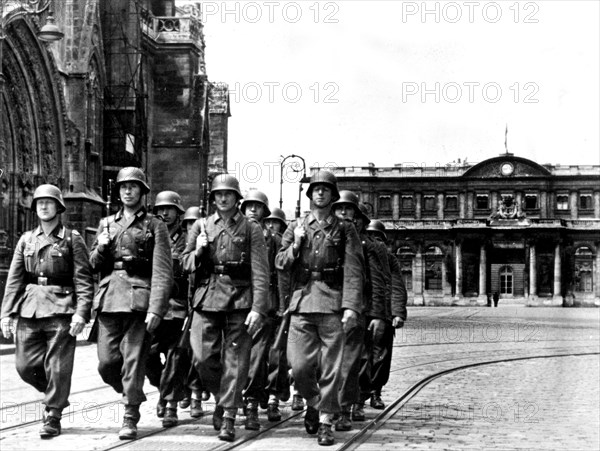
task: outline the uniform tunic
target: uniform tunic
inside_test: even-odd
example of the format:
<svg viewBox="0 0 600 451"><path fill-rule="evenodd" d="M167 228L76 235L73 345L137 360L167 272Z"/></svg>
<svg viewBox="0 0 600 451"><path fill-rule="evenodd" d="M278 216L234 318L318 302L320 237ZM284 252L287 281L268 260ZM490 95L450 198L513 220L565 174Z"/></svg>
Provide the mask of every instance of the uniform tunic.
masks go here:
<svg viewBox="0 0 600 451"><path fill-rule="evenodd" d="M291 271L291 298L289 308L292 313L291 318L287 351L295 381L295 387L304 398L311 399L320 395L319 409L325 413L335 413L339 411L338 389L345 336L341 322L343 309L350 309L361 315L363 308L363 256L361 243L354 227L331 214L320 224L311 212L301 225L305 228L306 233L296 258L293 248L295 228L299 226L299 221L287 228L283 236L281 249L276 258L276 267L283 271Z"/></svg>
<svg viewBox="0 0 600 451"><path fill-rule="evenodd" d="M146 330L145 319L148 311L162 318L167 313L173 278L171 255L168 230L163 222L141 208L132 218L126 220L121 209L117 214L101 220L96 236L100 235L108 224L111 242L99 253L97 239L93 244L90 259L93 270L102 274L98 290L94 299L94 307L98 313L99 328L98 337L99 372L103 380L123 395L123 403L130 405L137 405L146 400L143 388L147 355L151 339Z"/></svg>
<svg viewBox="0 0 600 451"><path fill-rule="evenodd" d="M237 210L227 222L217 212L208 218L197 220L190 231L188 243L183 255L184 269L189 272L195 272L195 291L192 303L194 311L190 340L195 359L195 363L205 388L214 395L218 404L229 411L233 411L242 405L242 392L247 380L252 340L244 323L250 309L266 317L269 312L269 271L265 241L260 224L249 220ZM200 257L196 257L196 241L201 231L201 221L205 221L208 244Z"/></svg>
<svg viewBox="0 0 600 451"><path fill-rule="evenodd" d="M74 313L89 321L94 288L89 262L89 255L83 239L77 231L72 231L59 224L47 237L41 227L26 233L18 241L9 271L2 307L1 317L18 316L16 337L16 368L23 380L45 394L43 402L47 407L60 410L69 405L68 398L70 391L76 340L69 334L71 318Z"/></svg>

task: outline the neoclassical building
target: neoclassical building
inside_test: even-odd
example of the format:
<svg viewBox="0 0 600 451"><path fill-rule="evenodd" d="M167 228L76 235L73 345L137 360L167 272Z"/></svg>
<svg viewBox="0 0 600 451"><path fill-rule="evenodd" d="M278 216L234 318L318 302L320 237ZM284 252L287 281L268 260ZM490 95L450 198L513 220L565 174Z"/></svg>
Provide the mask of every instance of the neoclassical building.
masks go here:
<svg viewBox="0 0 600 451"><path fill-rule="evenodd" d="M334 169L340 188L355 191L367 205L373 217L384 221L392 250L400 261L411 304L484 305L494 293L498 293L501 303L520 303L530 305L600 305L600 166L542 165L530 160L507 153L472 165L454 165L430 167L412 166L377 167L371 163L366 167L338 167Z"/></svg>

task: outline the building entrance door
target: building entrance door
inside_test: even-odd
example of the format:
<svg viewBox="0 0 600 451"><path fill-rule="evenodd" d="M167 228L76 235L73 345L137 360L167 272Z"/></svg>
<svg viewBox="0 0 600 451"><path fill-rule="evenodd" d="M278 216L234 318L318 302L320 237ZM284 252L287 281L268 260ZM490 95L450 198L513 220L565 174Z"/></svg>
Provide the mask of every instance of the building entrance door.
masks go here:
<svg viewBox="0 0 600 451"><path fill-rule="evenodd" d="M513 297L514 293L514 285L513 268L508 265L507 266L503 266L500 270L499 280L500 284L500 289L499 293L501 297Z"/></svg>

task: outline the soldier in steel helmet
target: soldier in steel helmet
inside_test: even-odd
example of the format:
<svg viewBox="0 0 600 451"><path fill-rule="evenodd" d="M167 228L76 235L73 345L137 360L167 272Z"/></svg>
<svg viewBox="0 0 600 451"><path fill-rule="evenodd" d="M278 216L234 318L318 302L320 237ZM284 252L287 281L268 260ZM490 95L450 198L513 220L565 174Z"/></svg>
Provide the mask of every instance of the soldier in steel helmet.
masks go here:
<svg viewBox="0 0 600 451"><path fill-rule="evenodd" d="M189 341L189 326L185 331L186 337L183 341L188 350L188 356L190 363L188 373L185 380L185 396L179 403L179 407L183 409L190 407L190 416L193 418L198 418L204 415L204 411L202 405L202 400L208 400L210 394L204 390L200 377L193 361L193 353ZM186 210L182 220L182 224L186 237L186 245L192 227L195 222L203 216L200 207L192 206ZM188 318L187 322L191 325L191 318L193 314L191 307L191 302L194 292L194 274L188 274L188 291L187 295L188 303Z"/></svg>
<svg viewBox="0 0 600 451"><path fill-rule="evenodd" d="M384 409L385 405L381 398L381 393L389 378L394 338L394 329L403 327L407 317L407 294L399 263L397 259L386 246L391 275L391 279L387 294L388 302L385 314L384 330L382 334L373 335L372 351L370 355L371 361L371 367L370 371L371 383L370 406L376 409ZM367 232L383 244L387 245L387 237L384 224L378 220L372 220L367 227Z"/></svg>
<svg viewBox="0 0 600 451"><path fill-rule="evenodd" d="M306 194L311 200L311 211L303 220L299 219L288 227L282 239L282 247L276 258L276 268L291 273L291 296L289 308L291 316L287 351L296 387L308 403L304 423L308 434L317 434L319 445L329 446L334 443L332 428L333 417L340 409L338 394L340 382L344 343L348 333L357 326L357 320L363 309L363 258L361 244L355 228L347 222L339 219L332 213L332 203L339 199L336 177L328 171L317 171L312 177Z"/></svg>
<svg viewBox="0 0 600 451"><path fill-rule="evenodd" d="M245 428L249 430L260 430L260 425L258 415L258 409L259 405L267 406L268 410L267 415L269 421L281 421L281 415L279 408L279 391L267 391L269 363L269 352L272 348L277 328L277 313L279 309L279 295L277 285L277 274L274 264L275 256L281 246L281 242L271 230L264 225L263 220L271 214L267 197L262 191L252 190L247 193L240 206L241 211L247 218L260 224L265 239L269 269L269 303L268 314L261 328L252 336L252 346L248 382L244 390L244 395L246 403L246 417Z"/></svg>
<svg viewBox="0 0 600 451"><path fill-rule="evenodd" d="M169 308L153 335L146 366L146 374L151 384L159 389L159 398L156 411L158 417L162 419L163 427L173 427L178 424L177 403L185 397L184 382L185 375L189 370L189 360L181 361L181 353L176 347L180 338L182 327L188 311L188 275L183 272L181 261L181 256L186 244L186 234L182 227L180 217L184 212L180 195L173 191L163 191L157 194L153 208L153 214L164 221L169 233L173 266L174 283L169 302Z"/></svg>
<svg viewBox="0 0 600 451"><path fill-rule="evenodd" d="M339 431L349 431L352 427L352 420L359 421L365 421L363 394L365 385L370 383L370 369L368 356L371 350L369 345L371 336L382 332L385 313L387 283L391 277L387 257L387 251L383 245L366 234L366 225L369 221L367 211L359 201L358 197L353 191L340 191L340 198L333 206L333 210L338 217L352 222L356 228L360 238L365 263L364 284L364 299L363 310L359 318L358 325L346 338L342 369L342 381L340 393L341 414L334 428Z"/></svg>
<svg viewBox="0 0 600 451"><path fill-rule="evenodd" d="M3 335L10 339L14 333L16 345L16 369L23 380L44 394L44 421L39 433L41 438L50 438L61 434L61 417L63 409L69 405L68 398L70 392L76 341L76 337L89 320L94 289L87 248L83 239L79 233L62 225L59 214L66 210L61 191L55 186L46 184L38 187L34 192L31 209L36 211L39 221L39 227L22 235L17 244L8 275L2 306L0 323Z"/></svg>
<svg viewBox="0 0 600 451"><path fill-rule="evenodd" d="M190 339L198 370L205 388L215 397L216 406L213 416L213 427L219 431L218 439L232 442L236 436L234 426L237 409L242 406L242 392L247 380L253 335L259 330L269 310L269 271L265 241L260 224L246 218L236 206L242 197L237 179L230 174L219 174L213 180L209 198L217 209L210 217L196 221L192 227L183 256L185 270L195 273L195 291L193 299L193 316Z"/></svg>
<svg viewBox="0 0 600 451"><path fill-rule="evenodd" d="M114 388L116 392L121 393L125 409L123 424L119 432L119 439L137 438L137 426L140 416L140 404L146 400L143 387L146 370L146 361L152 337L169 308L169 299L173 283L172 257L168 229L164 222L146 211L142 199L150 190L143 171L135 167L127 167L120 170L115 183L122 205L117 214L101 219L91 251L90 262L94 271L100 273L101 279L94 300L94 308L97 312L99 372L103 380Z"/></svg>

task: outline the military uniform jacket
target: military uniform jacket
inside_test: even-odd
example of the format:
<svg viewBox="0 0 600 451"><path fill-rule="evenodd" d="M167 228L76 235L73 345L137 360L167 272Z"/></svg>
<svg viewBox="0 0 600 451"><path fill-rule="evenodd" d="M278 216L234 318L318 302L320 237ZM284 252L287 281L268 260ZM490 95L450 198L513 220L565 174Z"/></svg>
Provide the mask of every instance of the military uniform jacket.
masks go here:
<svg viewBox="0 0 600 451"><path fill-rule="evenodd" d="M196 288L191 305L195 310L219 312L227 312L244 309L250 309L266 316L270 310L269 293L269 270L266 245L261 226L258 222L248 219L238 209L227 223L217 212L207 218L198 219L193 225L188 237L188 243L183 255L184 271L194 273ZM205 221L208 244L200 257L196 258L196 241L201 231L201 221Z"/></svg>
<svg viewBox="0 0 600 451"><path fill-rule="evenodd" d="M277 277L278 303L277 315L282 317L288 307L291 296L291 281L290 272L280 270L275 266ZM275 239L276 247L275 258L282 246L282 234L277 232L271 232Z"/></svg>
<svg viewBox="0 0 600 451"><path fill-rule="evenodd" d="M392 253L388 252L388 257L390 264L392 278L391 285L391 308L393 317L399 317L405 322L407 318L407 293L402 274L400 265L396 257Z"/></svg>
<svg viewBox="0 0 600 451"><path fill-rule="evenodd" d="M102 253L99 253L97 239L93 243L90 260L94 272L100 272L101 278L94 302L94 308L106 313L127 312L151 312L163 318L168 309L173 280L171 249L167 227L161 220L146 212L145 208L141 208L129 221L126 220L121 209L117 214L101 219L96 237L100 235L108 224L111 240Z"/></svg>
<svg viewBox="0 0 600 451"><path fill-rule="evenodd" d="M60 224L47 237L40 226L22 235L17 244L8 275L2 307L1 317L16 315L26 318L42 318L58 315L70 315L76 313L87 321L89 320L94 289L87 248L80 234L76 231L67 229Z"/></svg>
<svg viewBox="0 0 600 451"><path fill-rule="evenodd" d="M267 257L269 268L269 313L273 315L280 313L280 308L277 271L275 267L275 257L281 246L281 235L276 234L268 228L262 225L263 233L265 240L267 251Z"/></svg>
<svg viewBox="0 0 600 451"><path fill-rule="evenodd" d="M360 314L363 310L364 261L361 243L353 225L340 220L332 213L320 224L311 212L305 219L302 225L307 231L296 258L293 253L294 231L300 221L297 221L287 228L282 239L282 246L276 257L276 266L279 270L291 272L291 295L289 311L300 313L337 313L344 309L350 309ZM334 286L313 276L322 273L338 265L343 265L343 272L340 287ZM309 281L303 280L302 274L308 272Z"/></svg>
<svg viewBox="0 0 600 451"><path fill-rule="evenodd" d="M389 263L387 249L383 243L376 240L365 233L361 233L360 236L366 263L367 271L367 286L365 290L365 313L368 317L387 320L391 321L391 309L389 291L391 285L392 279Z"/></svg>
<svg viewBox="0 0 600 451"><path fill-rule="evenodd" d="M182 256L186 246L186 235L181 226L179 226L170 233L170 238L174 280L173 287L169 301L169 307L164 319L183 318L187 317L188 307L188 298L189 286L188 275L183 271Z"/></svg>

